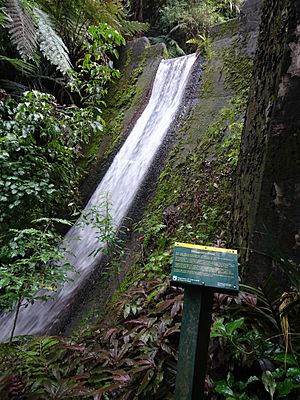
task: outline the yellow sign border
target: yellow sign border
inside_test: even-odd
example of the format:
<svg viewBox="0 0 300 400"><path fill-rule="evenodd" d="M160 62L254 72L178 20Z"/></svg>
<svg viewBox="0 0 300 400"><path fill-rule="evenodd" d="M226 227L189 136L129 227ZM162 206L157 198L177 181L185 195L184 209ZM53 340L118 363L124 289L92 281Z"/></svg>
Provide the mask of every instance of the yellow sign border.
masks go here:
<svg viewBox="0 0 300 400"><path fill-rule="evenodd" d="M183 247L192 249L196 249L212 251L225 253L236 254L238 253L237 250L221 248L205 246L189 244L185 243L181 243L175 242L175 246L179 247Z"/></svg>

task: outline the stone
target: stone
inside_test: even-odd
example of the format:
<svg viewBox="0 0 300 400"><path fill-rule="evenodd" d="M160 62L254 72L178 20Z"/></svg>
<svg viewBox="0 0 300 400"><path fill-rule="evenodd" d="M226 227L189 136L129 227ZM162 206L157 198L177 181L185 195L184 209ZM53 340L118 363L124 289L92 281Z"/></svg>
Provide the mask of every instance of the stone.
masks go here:
<svg viewBox="0 0 300 400"><path fill-rule="evenodd" d="M242 276L247 282L256 286L266 281L271 274L288 288L289 283L285 275L281 275L282 265L280 258L300 263L299 231L300 227L300 196L299 192L300 182L300 71L299 57L300 53L300 31L299 27L300 13L300 3L290 0L267 0L264 5L261 29L258 42L258 47L251 92L241 146L235 207L235 219L234 223L236 244L241 248L243 272Z"/></svg>

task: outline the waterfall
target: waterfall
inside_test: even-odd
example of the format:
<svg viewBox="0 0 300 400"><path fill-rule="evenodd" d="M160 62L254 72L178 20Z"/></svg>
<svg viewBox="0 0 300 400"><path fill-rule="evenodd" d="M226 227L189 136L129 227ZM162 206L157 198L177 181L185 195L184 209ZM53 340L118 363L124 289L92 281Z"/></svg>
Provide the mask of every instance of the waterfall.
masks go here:
<svg viewBox="0 0 300 400"><path fill-rule="evenodd" d="M149 103L135 125L122 147L117 154L102 180L86 205L86 210L98 204L102 196L108 194L111 205L110 214L115 226L119 226L129 209L158 149L162 143L173 120L180 107L182 97L188 81L190 71L196 59L196 54L161 61L155 79ZM74 266L78 273L72 273L72 281L68 282L46 302L38 301L26 308L22 307L19 314L15 335L38 334L44 331L53 322L58 319L60 314L65 308L79 286L91 273L97 267L102 256L101 251L95 256L88 256L100 246L95 234L95 229L91 226L80 226L75 224L66 235L64 242L69 254L69 263ZM14 311L0 318L0 340L6 340L12 330Z"/></svg>

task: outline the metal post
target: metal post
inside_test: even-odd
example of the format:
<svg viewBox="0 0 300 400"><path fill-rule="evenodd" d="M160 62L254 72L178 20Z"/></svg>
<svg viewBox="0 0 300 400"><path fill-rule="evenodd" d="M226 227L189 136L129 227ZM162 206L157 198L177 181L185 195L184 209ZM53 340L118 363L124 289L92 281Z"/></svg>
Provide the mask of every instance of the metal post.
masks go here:
<svg viewBox="0 0 300 400"><path fill-rule="evenodd" d="M206 372L208 349L212 317L213 291L212 289L188 285L185 290L183 315L180 339L179 354L177 369L175 400L200 400L204 399L204 387Z"/></svg>

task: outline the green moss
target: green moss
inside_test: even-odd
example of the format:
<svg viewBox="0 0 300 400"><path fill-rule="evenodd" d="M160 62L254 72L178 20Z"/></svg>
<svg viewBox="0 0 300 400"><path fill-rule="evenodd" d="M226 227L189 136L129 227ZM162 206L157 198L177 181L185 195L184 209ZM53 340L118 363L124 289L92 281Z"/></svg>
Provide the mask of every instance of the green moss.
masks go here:
<svg viewBox="0 0 300 400"><path fill-rule="evenodd" d="M203 72L204 70L204 78L200 88L200 96L203 98L209 97L212 93L214 88L214 82L213 77L214 79L214 74L215 70L213 65L209 65L209 66L204 67Z"/></svg>
<svg viewBox="0 0 300 400"><path fill-rule="evenodd" d="M114 115L118 110L123 108L128 109L131 103L130 102L136 93L137 87L137 83L139 76L143 73L144 66L146 59L144 55L139 61L139 63L137 67L133 69L128 79L125 74L118 83L118 89L111 93L107 101L107 107L106 109L111 116L112 111ZM112 119L111 117L108 119Z"/></svg>
<svg viewBox="0 0 300 400"><path fill-rule="evenodd" d="M157 184L156 195L147 211L147 216L141 224L142 231L148 234L154 225L167 224L166 229L154 234L152 240L146 239L149 243L155 246L166 236L166 230L172 233L172 227L168 226L169 222L165 219L165 212L171 204L174 210L178 210L178 215L174 216L174 238L168 233L166 243L172 243L176 240L207 244L214 244L220 235L225 243L229 236L228 222L231 206L233 187L233 178L235 171L240 142L242 123L245 107L245 101L239 97L231 98L215 115L209 115L210 121L199 138L199 110L203 107L203 103L199 105L184 123L179 132L180 139L172 151L168 163Z"/></svg>
<svg viewBox="0 0 300 400"><path fill-rule="evenodd" d="M253 59L247 56L240 54L240 50L233 45L228 50L224 52L223 61L224 59L225 83L226 87L231 89L238 93L245 95L248 92L252 75L253 69Z"/></svg>
<svg viewBox="0 0 300 400"><path fill-rule="evenodd" d="M228 90L231 97L235 93L240 95L246 98L247 96L253 69L253 61L251 57L247 56L241 51L242 43L236 39L231 45L230 47L225 49L219 48L213 50L213 57L206 62L203 66L203 72L204 78L200 90L200 95L202 99L207 99L211 97L224 96Z"/></svg>
<svg viewBox="0 0 300 400"><path fill-rule="evenodd" d="M211 33L211 37L214 38L219 39L227 36L232 37L233 33L237 31L239 23L239 18L236 18L219 24L214 27Z"/></svg>
<svg viewBox="0 0 300 400"><path fill-rule="evenodd" d="M124 64L123 69L126 71L128 68L132 60L133 50L132 48L130 49L126 52L126 60Z"/></svg>

